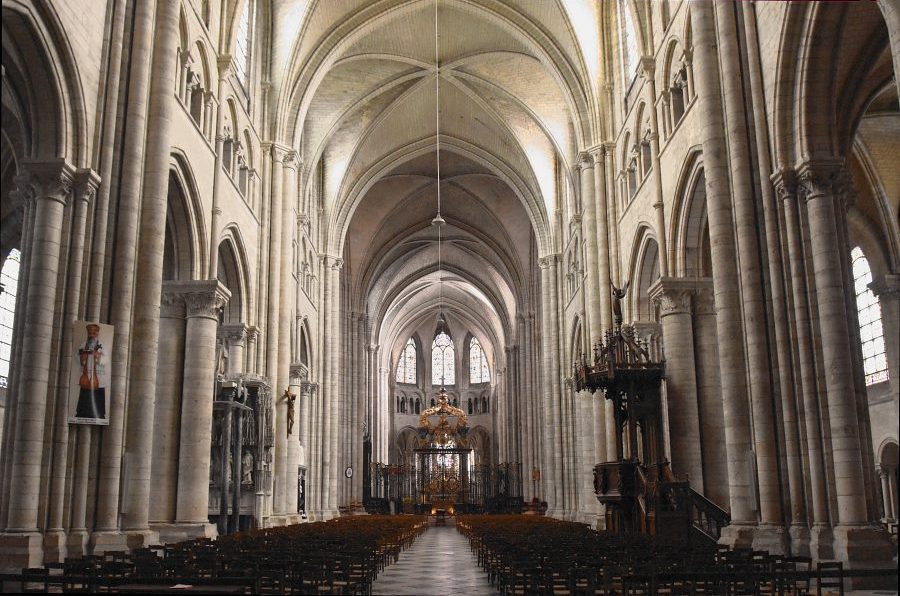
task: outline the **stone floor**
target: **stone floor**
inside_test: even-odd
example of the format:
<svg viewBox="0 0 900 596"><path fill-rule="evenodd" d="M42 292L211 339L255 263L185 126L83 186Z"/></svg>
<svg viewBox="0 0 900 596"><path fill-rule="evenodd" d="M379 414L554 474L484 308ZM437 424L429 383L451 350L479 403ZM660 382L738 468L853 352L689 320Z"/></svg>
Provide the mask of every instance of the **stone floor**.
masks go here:
<svg viewBox="0 0 900 596"><path fill-rule="evenodd" d="M373 585L373 594L378 595L452 595L481 596L494 595L499 592L490 585L486 573L479 567L466 539L458 533L451 519L446 526L431 526L424 534L417 538L411 548L401 553L399 561L388 566L378 577Z"/></svg>

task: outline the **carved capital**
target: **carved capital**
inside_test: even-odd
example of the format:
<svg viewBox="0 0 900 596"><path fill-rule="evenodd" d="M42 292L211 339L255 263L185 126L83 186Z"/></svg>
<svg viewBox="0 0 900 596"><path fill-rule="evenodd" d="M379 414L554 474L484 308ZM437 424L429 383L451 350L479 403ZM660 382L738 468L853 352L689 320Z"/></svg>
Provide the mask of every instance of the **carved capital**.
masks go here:
<svg viewBox="0 0 900 596"><path fill-rule="evenodd" d="M289 150L285 152L282 162L284 168L292 169L296 171L302 163L298 153L294 150Z"/></svg>
<svg viewBox="0 0 900 596"><path fill-rule="evenodd" d="M225 78L229 73L232 69L232 54L222 53L217 58L217 65L219 70L219 74L220 78Z"/></svg>
<svg viewBox="0 0 900 596"><path fill-rule="evenodd" d="M652 78L655 73L655 66L656 68L655 60L653 56L643 56L640 60L640 65L643 72L647 78Z"/></svg>
<svg viewBox="0 0 900 596"><path fill-rule="evenodd" d="M167 282L163 292L178 294L183 298L185 309L185 316L189 318L196 317L203 317L218 320L219 311L227 304L231 294L229 290L217 280L198 280L194 281Z"/></svg>
<svg viewBox="0 0 900 596"><path fill-rule="evenodd" d="M301 362L295 362L290 365L289 370L290 379L292 385L299 384L302 386L302 383L308 381L309 377L309 369L307 365Z"/></svg>
<svg viewBox="0 0 900 596"><path fill-rule="evenodd" d="M219 329L219 333L229 347L236 345L243 345L247 338L248 334L248 327L242 323L221 325Z"/></svg>
<svg viewBox="0 0 900 596"><path fill-rule="evenodd" d="M53 200L65 204L69 197L74 182L75 168L63 158L41 161L22 161L23 176L27 176L27 182L32 188L34 198L38 200L43 199ZM17 186L26 181L20 177L16 177Z"/></svg>
<svg viewBox="0 0 900 596"><path fill-rule="evenodd" d="M164 281L161 294L160 315L163 318L168 318L183 319L186 313L184 300L180 291L174 291L166 286L169 282Z"/></svg>
<svg viewBox="0 0 900 596"><path fill-rule="evenodd" d="M89 168L81 168L76 171L74 178L74 189L76 198L87 203L92 201L100 185L101 179L98 173Z"/></svg>
<svg viewBox="0 0 900 596"><path fill-rule="evenodd" d="M576 168L583 170L592 169L594 165L594 159L589 151L582 151L577 154Z"/></svg>
<svg viewBox="0 0 900 596"><path fill-rule="evenodd" d="M325 254L319 256L324 267L332 269L338 271L343 267L344 261L342 258Z"/></svg>
<svg viewBox="0 0 900 596"><path fill-rule="evenodd" d="M649 288L649 297L660 307L660 317L676 314L690 314L694 296L698 291L698 280L687 278L662 277Z"/></svg>
<svg viewBox="0 0 900 596"><path fill-rule="evenodd" d="M770 179L779 198L783 201L791 200L797 197L797 176L794 170L788 168L784 168L777 171L771 175Z"/></svg>
<svg viewBox="0 0 900 596"><path fill-rule="evenodd" d="M829 195L834 196L842 187L842 160L820 160L806 162L799 168L797 177L798 181L798 194L805 201Z"/></svg>
<svg viewBox="0 0 900 596"><path fill-rule="evenodd" d="M247 327L247 339L248 343L254 343L258 340L260 333L260 328L254 325L252 325Z"/></svg>

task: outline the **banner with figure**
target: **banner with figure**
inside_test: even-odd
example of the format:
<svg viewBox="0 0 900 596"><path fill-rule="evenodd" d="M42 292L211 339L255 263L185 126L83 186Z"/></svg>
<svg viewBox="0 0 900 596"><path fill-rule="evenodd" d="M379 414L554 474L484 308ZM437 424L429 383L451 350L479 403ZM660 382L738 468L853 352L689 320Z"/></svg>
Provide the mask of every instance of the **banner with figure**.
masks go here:
<svg viewBox="0 0 900 596"><path fill-rule="evenodd" d="M108 425L109 397L108 390L109 386L114 327L105 324L81 321L74 321L72 330L73 346L73 363L70 378L70 391L68 415L68 423L75 424Z"/></svg>

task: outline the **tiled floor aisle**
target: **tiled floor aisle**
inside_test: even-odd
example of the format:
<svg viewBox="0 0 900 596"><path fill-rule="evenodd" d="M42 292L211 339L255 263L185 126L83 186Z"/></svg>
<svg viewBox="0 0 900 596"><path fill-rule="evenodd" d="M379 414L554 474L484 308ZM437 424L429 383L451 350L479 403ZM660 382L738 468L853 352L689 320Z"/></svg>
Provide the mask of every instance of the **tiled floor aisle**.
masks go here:
<svg viewBox="0 0 900 596"><path fill-rule="evenodd" d="M498 593L488 582L487 574L479 567L466 539L458 533L451 520L447 526L431 527L415 541L411 548L401 553L398 562L392 564L380 573L373 585L373 594L378 595L441 595L492 596Z"/></svg>

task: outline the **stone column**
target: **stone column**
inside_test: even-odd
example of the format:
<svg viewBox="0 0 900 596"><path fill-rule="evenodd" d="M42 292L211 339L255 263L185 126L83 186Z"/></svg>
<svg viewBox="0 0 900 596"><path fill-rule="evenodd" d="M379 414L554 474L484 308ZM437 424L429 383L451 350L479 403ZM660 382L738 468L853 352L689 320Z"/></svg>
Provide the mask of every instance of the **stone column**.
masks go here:
<svg viewBox="0 0 900 596"><path fill-rule="evenodd" d="M651 160L653 172L655 200L653 204L655 215L655 225L659 249L659 265L660 275L664 277L669 275L667 233L664 210L662 182L662 175L659 156L659 126L658 122L655 68L655 59L651 56L641 58L641 65L645 74L648 97L647 107L650 118L650 128Z"/></svg>
<svg viewBox="0 0 900 596"><path fill-rule="evenodd" d="M186 537L215 536L215 526L208 523L208 509L210 466L210 452L214 394L216 333L218 324L218 314L230 297L230 292L217 280L181 282L187 316L184 373L184 389L182 400L176 520Z"/></svg>
<svg viewBox="0 0 900 596"><path fill-rule="evenodd" d="M245 346L247 342L249 329L243 322L221 326L220 331L228 354L227 375L232 376L242 375L245 371Z"/></svg>
<svg viewBox="0 0 900 596"><path fill-rule="evenodd" d="M754 547L775 553L784 551L784 533L781 503L777 437L773 413L773 384L772 369L777 367L777 360L770 357L775 347L769 342L767 325L771 315L766 309L763 279L766 273L760 258L759 228L763 225L757 218L758 200L754 192L751 170L752 155L746 110L745 86L750 82L741 63L742 49L738 43L739 32L736 28L736 3L718 3L715 7L722 74L721 84L724 101L726 131L729 141L727 145L733 196L734 224L740 267L740 294L744 317L744 339L747 365L753 374L748 375L752 412L752 429L757 468L760 527L754 539Z"/></svg>
<svg viewBox="0 0 900 596"><path fill-rule="evenodd" d="M258 341L260 333L260 329L255 325L251 325L247 327L246 342L246 353L247 351L246 361L249 365L249 373L258 374L257 366L259 349Z"/></svg>
<svg viewBox="0 0 900 596"><path fill-rule="evenodd" d="M123 143L118 180L115 243L121 249L110 255L112 278L102 289L111 297L111 322L115 327L115 349L113 353L108 417L109 426L101 430L103 447L100 456L96 511L91 542L94 553L123 548L119 527L119 505L125 431L125 407L130 377L129 364L135 289L139 221L142 201L141 195L150 104L148 97L152 75L150 58L154 46L156 2L135 3L133 31L129 48L128 93L132 100L128 102L124 137L132 142ZM166 42L161 50L167 49L169 36L177 36L177 23L165 33ZM175 80L173 75L163 81L169 85ZM176 59L174 47L167 58ZM98 237L99 244L105 244L105 238ZM105 267L105 263L97 262L97 267ZM167 102L172 103L171 91Z"/></svg>
<svg viewBox="0 0 900 596"><path fill-rule="evenodd" d="M323 444L325 450L323 480L326 486L324 493L326 498L323 504L327 518L338 516L337 489L339 459L337 434L340 398L340 348L341 344L340 327L340 272L343 265L343 259L327 256L323 260L324 278L323 282L326 286L326 292L323 301L323 307L326 311L326 330L324 349L326 382L323 400L323 414L326 420L325 437Z"/></svg>
<svg viewBox="0 0 900 596"><path fill-rule="evenodd" d="M814 164L806 163L799 173L802 193L806 201L819 319L819 332L821 336L838 502L838 524L858 523L866 521L866 508L859 449L859 431L853 401L846 398L854 393L847 319L840 268L843 256L835 242L838 233L834 209L837 166L833 164Z"/></svg>
<svg viewBox="0 0 900 596"><path fill-rule="evenodd" d="M700 492L704 486L701 446L700 419L697 395L697 385L691 307L694 281L662 276L650 289L649 294L652 300L659 305L665 350L666 366L666 390L672 465L673 473L687 473L692 488Z"/></svg>
<svg viewBox="0 0 900 596"><path fill-rule="evenodd" d="M78 318L83 302L81 281L84 270L85 241L86 223L91 201L100 182L99 177L93 170L81 169L75 173L74 194L75 198L71 219L70 237L59 264L66 272L64 310L60 324L62 354L58 355L59 361L55 393L55 424L49 500L49 513L44 542L44 562L62 562L67 555L64 516L67 478L70 470L68 408L72 359L68 355L74 353L70 322Z"/></svg>
<svg viewBox="0 0 900 596"><path fill-rule="evenodd" d="M544 498L548 503L548 512L557 513L559 502L556 496L554 486L555 481L553 468L559 467L554 458L557 452L556 441L558 426L558 412L553 399L553 379L551 353L556 349L552 341L551 326L554 323L550 296L552 283L550 261L553 256L540 258L539 263L541 271L541 344L543 377L542 388L543 400L541 421L543 425L543 448L540 468Z"/></svg>
<svg viewBox="0 0 900 596"><path fill-rule="evenodd" d="M600 286L609 282L600 274L604 266L608 274L608 254L598 248L598 238L602 240L605 250L607 245L605 235L599 235L597 195L595 188L594 163L592 157L586 153L580 153L578 167L580 171L582 202L584 217L586 283L585 287L588 317L587 317L589 344L591 346L600 340L604 308L604 304L601 296L605 297L607 293L601 293ZM605 232L605 210L603 216L604 222L603 227ZM603 261L602 265L597 261Z"/></svg>
<svg viewBox="0 0 900 596"><path fill-rule="evenodd" d="M163 282L160 317L160 334L157 379L157 401L155 410L152 473L154 480L151 486L149 520L153 528L160 529L158 524L173 524L176 517L176 492L178 472L178 459L183 387L183 372L185 357L185 338L186 328L184 300L181 293L182 287L179 282ZM161 535L165 535L165 528L161 528Z"/></svg>
<svg viewBox="0 0 900 596"><path fill-rule="evenodd" d="M893 506L890 483L889 474L880 464L876 469L881 481L881 486L883 506L883 515L882 520L887 522L894 521Z"/></svg>
<svg viewBox="0 0 900 596"><path fill-rule="evenodd" d="M730 501L728 486L728 475L726 455L722 447L725 443L725 426L718 357L718 348L716 316L711 279L694 280L696 290L693 296L694 320L693 334L694 338L693 348L697 383L699 418L701 422L703 475L704 484L702 492L708 498L720 506L726 507Z"/></svg>
<svg viewBox="0 0 900 596"><path fill-rule="evenodd" d="M211 219L210 223L209 264L206 277L211 280L217 277L218 265L220 229L219 218L222 212L220 205L222 189L222 181L224 177L223 164L223 145L226 138L226 133L223 128L225 108L225 91L232 65L232 56L228 54L223 54L217 57L218 73L218 79L215 100L218 105L215 121L215 145L213 179ZM208 133L208 126L203 126L204 134Z"/></svg>
<svg viewBox="0 0 900 596"><path fill-rule="evenodd" d="M698 105L704 160L710 242L712 248L712 263L722 394L724 399L726 450L728 461L728 480L732 523L727 529L722 541L733 546L750 546L754 537L752 529L756 524L754 479L751 475L751 459L753 451L745 359L743 342L734 339L744 337L741 306L739 270L736 253L724 116L722 110L714 10L713 3L700 2L692 5L691 16L698 75L697 82Z"/></svg>
<svg viewBox="0 0 900 596"><path fill-rule="evenodd" d="M15 479L15 487L10 487L7 528L0 540L0 552L4 553L5 567L31 567L39 565L43 559L42 537L38 530L38 513L45 419L47 412L48 378L58 276L63 215L73 182L74 170L64 159L42 162L26 162L21 165L28 173L28 178L17 178L17 184L28 185L24 190L34 203L34 226L31 246L22 248L31 254L29 265L24 317L25 321L21 355L20 377L10 478Z"/></svg>
<svg viewBox="0 0 900 596"><path fill-rule="evenodd" d="M810 555L816 558L833 558L827 504L828 492L826 488L825 461L823 455L817 375L815 359L815 339L811 324L810 288L807 284L808 279L800 210L798 202L795 173L791 170L783 170L773 175L773 182L782 202L785 234L787 242L788 274L787 278L792 297L797 358L799 365L799 383L804 415L805 447L807 463L808 487L812 528L810 533L800 527L791 529L791 539L803 550L805 543L809 543Z"/></svg>
<svg viewBox="0 0 900 596"><path fill-rule="evenodd" d="M299 363L295 363L290 366L290 391L295 397L294 405L288 407L293 408L294 423L291 434L287 438L287 461L285 481L285 513L287 514L289 523L299 521L297 508L298 502L297 488L298 484L298 472L300 457L300 440L302 420L298 420L298 413L301 409L303 397L302 392L302 384L308 380L308 372L305 366Z"/></svg>

